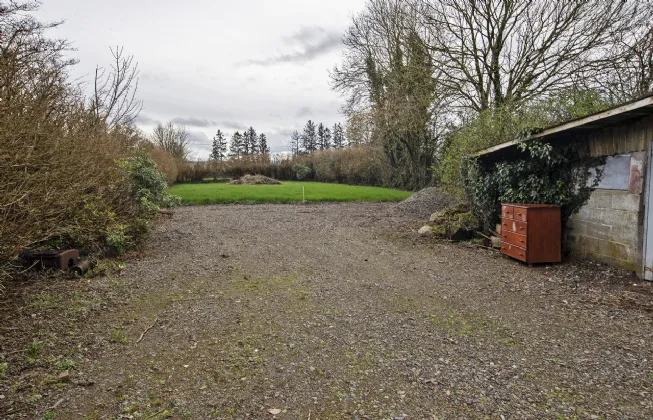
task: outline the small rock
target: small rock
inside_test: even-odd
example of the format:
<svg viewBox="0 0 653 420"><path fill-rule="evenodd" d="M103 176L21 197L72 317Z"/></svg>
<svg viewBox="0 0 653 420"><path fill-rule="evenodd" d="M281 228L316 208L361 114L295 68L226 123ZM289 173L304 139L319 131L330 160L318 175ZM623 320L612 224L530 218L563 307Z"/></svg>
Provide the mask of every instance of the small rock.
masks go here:
<svg viewBox="0 0 653 420"><path fill-rule="evenodd" d="M273 415L277 415L281 413L283 411L280 409L269 409L268 412Z"/></svg>
<svg viewBox="0 0 653 420"><path fill-rule="evenodd" d="M424 237L428 237L433 236L433 232L430 226L426 225L421 228L420 228L418 232L419 236Z"/></svg>
<svg viewBox="0 0 653 420"><path fill-rule="evenodd" d="M67 370L60 373L57 378L59 382L66 383L70 382L70 374Z"/></svg>

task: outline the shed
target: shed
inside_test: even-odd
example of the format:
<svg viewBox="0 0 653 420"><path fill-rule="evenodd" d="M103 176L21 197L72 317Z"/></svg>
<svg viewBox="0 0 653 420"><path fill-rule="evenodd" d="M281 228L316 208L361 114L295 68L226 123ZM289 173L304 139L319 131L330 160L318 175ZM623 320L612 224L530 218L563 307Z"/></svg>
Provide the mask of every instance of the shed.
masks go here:
<svg viewBox="0 0 653 420"><path fill-rule="evenodd" d="M653 139L653 94L640 99L603 111L548 128L523 140L510 141L478 152L476 156L485 163L515 159L520 153L516 146L523 141L531 141L536 139L554 144L577 142L590 156L607 158L603 178L587 204L568 221L563 237L566 244L573 254L634 271L640 276L648 280L653 280L653 203L651 189L652 169L651 158Z"/></svg>

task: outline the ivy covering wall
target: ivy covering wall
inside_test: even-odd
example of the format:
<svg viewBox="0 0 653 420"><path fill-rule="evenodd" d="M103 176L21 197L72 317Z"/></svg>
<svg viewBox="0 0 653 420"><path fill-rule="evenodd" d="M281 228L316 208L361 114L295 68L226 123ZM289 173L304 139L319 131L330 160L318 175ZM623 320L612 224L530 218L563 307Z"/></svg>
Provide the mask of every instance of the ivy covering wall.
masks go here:
<svg viewBox="0 0 653 420"><path fill-rule="evenodd" d="M605 159L588 157L581 153L577 144L573 142L563 146L557 146L539 141L532 141L518 144L520 155L517 159L485 165L478 159L466 159L462 166L462 175L465 191L471 205L472 212L482 222L484 230L491 232L499 221L501 204L506 202L515 203L556 204L561 206L563 224L572 215L587 203L593 190L601 181L604 172L600 168ZM594 168L598 168L595 177L591 180Z"/></svg>

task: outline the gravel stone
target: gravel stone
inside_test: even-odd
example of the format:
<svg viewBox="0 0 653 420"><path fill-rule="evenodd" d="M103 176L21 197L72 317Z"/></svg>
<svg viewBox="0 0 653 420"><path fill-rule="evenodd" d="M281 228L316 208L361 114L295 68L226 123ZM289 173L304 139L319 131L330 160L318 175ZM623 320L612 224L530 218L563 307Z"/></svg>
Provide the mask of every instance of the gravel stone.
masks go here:
<svg viewBox="0 0 653 420"><path fill-rule="evenodd" d="M183 207L156 228L140 253L128 259L126 270L78 283L88 289L72 290L70 281L49 281L47 291L63 299L67 293L81 295L85 302L101 298L108 309L88 311L76 323L64 322L56 334L52 330L55 320L78 312L45 313L46 299L3 320L3 352L8 355L9 376L0 380L1 413L16 410L15 418L38 418L58 401L64 400L54 411L57 418L147 418L164 412L172 418L272 418L271 410L280 418L352 418L460 419L509 418L524 419L591 418L645 419L652 411L651 375L653 371L653 288L625 272L582 261L530 268L488 249L415 237L420 221L396 211L396 204L347 203L333 204ZM20 350L37 337L47 337L49 353L57 345L65 357L76 357L75 371L96 383L92 386L48 387L48 360L60 360L62 355L44 354L39 365L24 364L25 355L6 345L18 334L26 334ZM32 405L22 403L37 392L45 397ZM109 340L116 329L123 333L125 340Z"/></svg>

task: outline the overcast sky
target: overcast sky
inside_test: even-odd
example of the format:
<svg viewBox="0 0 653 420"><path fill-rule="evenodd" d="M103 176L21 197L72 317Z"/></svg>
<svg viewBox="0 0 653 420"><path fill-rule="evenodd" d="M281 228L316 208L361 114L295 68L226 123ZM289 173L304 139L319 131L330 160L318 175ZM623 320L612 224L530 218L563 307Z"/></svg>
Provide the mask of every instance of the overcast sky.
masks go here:
<svg viewBox="0 0 653 420"><path fill-rule="evenodd" d="M145 103L137 125L149 133L156 123L171 121L185 125L192 133L199 159L207 157L212 137L218 128L230 137L233 132L252 126L259 132L264 132L273 151L288 150L290 132L301 128L308 119L331 125L342 120L339 110L343 99L329 89L328 71L341 60L341 36L353 15L363 8L365 0L186 0L182 2L170 0L43 0L43 6L37 15L42 20L65 20L65 24L53 31L53 35L69 39L77 50L72 53L80 61L72 75L90 81L96 65L108 65L111 57L109 47L120 45L139 62L140 80L138 96Z"/></svg>

